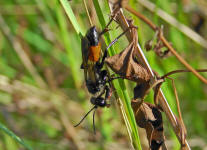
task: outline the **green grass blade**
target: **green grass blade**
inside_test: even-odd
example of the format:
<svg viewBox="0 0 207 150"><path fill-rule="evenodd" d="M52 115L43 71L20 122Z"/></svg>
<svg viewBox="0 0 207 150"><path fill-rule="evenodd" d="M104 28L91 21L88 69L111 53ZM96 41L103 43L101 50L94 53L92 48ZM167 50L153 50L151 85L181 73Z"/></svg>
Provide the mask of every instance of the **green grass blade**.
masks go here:
<svg viewBox="0 0 207 150"><path fill-rule="evenodd" d="M81 81L79 76L76 75L79 74L79 67L77 61L79 60L76 57L76 50L75 52L72 46L73 45L71 41L71 37L70 37L71 35L72 37L71 32L66 31L68 30L67 25L66 18L64 14L62 8L61 10L60 4L56 4L56 8L57 20L59 27L59 29L62 41L64 45L67 55L70 68L72 76L74 80L74 82L77 88L80 88L81 86ZM80 30L77 30L77 34L79 31ZM75 22L77 23L76 20ZM73 25L76 26L78 25Z"/></svg>
<svg viewBox="0 0 207 150"><path fill-rule="evenodd" d="M78 34L80 36L84 35L83 34L83 32L78 23L75 16L69 3L68 0L60 0L61 3L65 11L69 18L69 19L71 22L75 30Z"/></svg>
<svg viewBox="0 0 207 150"><path fill-rule="evenodd" d="M5 133L11 137L20 144L29 150L32 150L32 148L24 142L21 138L16 135L6 127L2 124L0 122L0 129L4 131Z"/></svg>
<svg viewBox="0 0 207 150"><path fill-rule="evenodd" d="M130 127L126 127L129 128L131 128L131 133L129 133L131 138L132 138L132 142L135 149L137 149L141 150L141 144L139 138L138 131L137 127L136 122L133 111L131 107L131 101L127 91L126 88L124 81L121 79L119 79L118 82L120 84L114 83L115 88L120 91L122 92L120 93L119 91L118 93L120 97L122 97L120 94L122 94L124 98L122 98L125 110L126 115L128 120L125 121L128 122L129 122ZM99 21L100 22L103 29L106 25L106 23L102 12L99 4L98 0L93 0L94 5L96 10ZM104 36L106 40L105 39L107 46L111 41L109 35L110 34L105 34ZM116 53L114 49L111 47L108 54L113 55ZM129 129L128 131L130 131Z"/></svg>

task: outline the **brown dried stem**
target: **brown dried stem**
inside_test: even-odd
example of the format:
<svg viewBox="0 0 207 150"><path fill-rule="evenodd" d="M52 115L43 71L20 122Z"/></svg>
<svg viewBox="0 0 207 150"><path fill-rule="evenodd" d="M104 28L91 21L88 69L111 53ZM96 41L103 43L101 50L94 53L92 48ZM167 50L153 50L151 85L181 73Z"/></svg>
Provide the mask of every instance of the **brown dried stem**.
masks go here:
<svg viewBox="0 0 207 150"><path fill-rule="evenodd" d="M169 72L161 77L163 79L173 74L185 72L192 72L189 70L176 70ZM196 69L197 72L207 72L207 69Z"/></svg>
<svg viewBox="0 0 207 150"><path fill-rule="evenodd" d="M90 26L93 26L93 23L89 13L87 5L85 0L83 0L84 6L85 9L88 17L89 23L90 21Z"/></svg>
<svg viewBox="0 0 207 150"><path fill-rule="evenodd" d="M170 25L174 27L189 38L193 41L197 43L201 46L205 48L207 51L207 40L200 35L196 32L186 25L178 21L176 18L169 14L165 11L160 8L158 8L155 4L148 0L140 0L137 2L147 9L158 16L166 22L170 24ZM198 4L201 4L203 2L198 2Z"/></svg>
<svg viewBox="0 0 207 150"><path fill-rule="evenodd" d="M179 55L176 51L165 38L161 33L160 38L161 40L166 47L170 50L172 54L174 54L179 61L188 69L203 82L206 84L207 84L207 79L202 76L182 58L183 57ZM154 31L157 31L158 27L147 18L143 15L136 11L134 9L127 5L125 5L124 8L131 13L138 17L151 27Z"/></svg>
<svg viewBox="0 0 207 150"><path fill-rule="evenodd" d="M175 85L174 79L173 79L169 77L166 77L172 81L172 83L173 87L175 96L176 98L177 109L179 117L179 120L177 120L180 124L179 128L180 127L181 127L178 132L180 132L181 139L183 144L186 142L184 141L186 137L187 132L184 122L182 118L182 113L181 113L179 100L177 92Z"/></svg>

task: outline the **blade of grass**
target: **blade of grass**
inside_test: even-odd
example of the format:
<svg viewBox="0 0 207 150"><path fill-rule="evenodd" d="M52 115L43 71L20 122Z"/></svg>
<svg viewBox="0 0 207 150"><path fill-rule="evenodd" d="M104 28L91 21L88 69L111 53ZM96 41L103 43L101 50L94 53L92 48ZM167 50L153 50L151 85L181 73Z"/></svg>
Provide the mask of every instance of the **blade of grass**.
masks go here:
<svg viewBox="0 0 207 150"><path fill-rule="evenodd" d="M35 0L36 3L42 14L46 20L46 22L50 24L50 26L54 28L56 23L55 22L55 21L50 12L48 8L44 3L44 1Z"/></svg>
<svg viewBox="0 0 207 150"><path fill-rule="evenodd" d="M128 121L129 123L128 125L126 122L126 126L129 125L131 125L127 128L131 128L131 132L129 134L132 139L132 142L135 149L139 149L141 150L141 144L139 138L138 132L134 115L133 111L131 107L131 101L126 88L124 81L121 79L119 79L118 82L118 84L113 82L116 89L122 92L123 96L123 102L125 110L127 117L127 118L123 116L127 123ZM99 21L103 29L105 28L106 24L102 11L99 4L98 0L93 0L94 6L96 10ZM110 38L109 33L105 34L104 35L106 44L109 45L111 41ZM111 47L109 51L112 54L108 53L111 55L111 54L114 55L116 53L114 49ZM120 93L118 93L120 97Z"/></svg>
<svg viewBox="0 0 207 150"><path fill-rule="evenodd" d="M65 49L67 54L66 53L68 61L67 66L70 68L73 80L76 88L80 88L81 83L80 79L77 75L78 73L76 59L74 58L76 58L71 46L71 42L69 32L67 31L67 27L65 19L65 15L63 12L59 2L57 1L48 2L46 1L42 1L40 2L36 0L36 2L43 15L45 19L47 24L50 26L51 30L56 32L59 34L55 34L57 41L61 43ZM50 14L55 13L56 13L57 22L56 20L55 22L55 18ZM54 7L49 9L49 7L48 3L49 3L54 6ZM52 48L47 48L47 50L52 50ZM42 47L38 44L35 44L40 47ZM53 11L54 12L49 11L52 9ZM71 14L69 10L68 14ZM57 58L57 57L55 54L54 56ZM73 18L73 16L69 17L72 18ZM54 49L53 51L50 52L54 52ZM76 22L78 21L73 21ZM36 43L38 43L37 41Z"/></svg>
<svg viewBox="0 0 207 150"><path fill-rule="evenodd" d="M32 148L24 142L21 138L16 135L6 127L2 124L0 122L0 130L1 130L11 137L16 141L27 149L30 150L32 150Z"/></svg>
<svg viewBox="0 0 207 150"><path fill-rule="evenodd" d="M60 34L62 38L62 41L65 47L67 54L70 67L71 71L74 81L75 84L77 88L80 88L81 84L80 77L76 75L79 74L79 67L77 63L77 59L78 60L76 57L75 52L72 47L72 45L70 34L71 33L67 32L67 24L65 14L64 16L62 9L61 11L60 7L61 9L60 4L56 4L57 21L58 21L59 26L60 30Z"/></svg>
<svg viewBox="0 0 207 150"><path fill-rule="evenodd" d="M83 31L80 27L78 23L71 7L68 1L69 0L60 0L61 3L66 13L69 18L69 19L71 22L75 30L81 38L82 34L83 36Z"/></svg>

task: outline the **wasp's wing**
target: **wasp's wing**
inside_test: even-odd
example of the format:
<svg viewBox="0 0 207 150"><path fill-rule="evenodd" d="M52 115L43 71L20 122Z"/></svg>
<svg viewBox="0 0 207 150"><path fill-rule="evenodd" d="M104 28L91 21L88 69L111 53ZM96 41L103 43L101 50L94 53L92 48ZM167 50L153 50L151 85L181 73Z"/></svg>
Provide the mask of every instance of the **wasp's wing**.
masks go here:
<svg viewBox="0 0 207 150"><path fill-rule="evenodd" d="M83 61L81 65L81 69L84 69L84 75L86 81L87 79L87 72L88 64L89 50L88 51L89 47L89 42L87 38L85 37L84 36L81 40L81 44L82 58Z"/></svg>
<svg viewBox="0 0 207 150"><path fill-rule="evenodd" d="M88 48L89 50L89 42L87 38L85 37L84 36L81 40L81 44L82 58L83 62L81 66L83 70L84 69L87 68L88 62L89 52Z"/></svg>

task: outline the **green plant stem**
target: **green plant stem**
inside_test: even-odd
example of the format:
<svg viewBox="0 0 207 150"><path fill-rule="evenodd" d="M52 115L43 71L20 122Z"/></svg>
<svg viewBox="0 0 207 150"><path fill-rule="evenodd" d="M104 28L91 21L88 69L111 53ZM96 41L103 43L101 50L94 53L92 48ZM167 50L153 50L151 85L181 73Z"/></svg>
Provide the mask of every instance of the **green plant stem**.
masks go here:
<svg viewBox="0 0 207 150"><path fill-rule="evenodd" d="M32 150L32 148L24 142L21 138L16 135L6 127L2 124L0 122L0 130L2 130L16 141L20 144L22 145L29 150Z"/></svg>
<svg viewBox="0 0 207 150"><path fill-rule="evenodd" d="M78 23L75 16L69 3L68 0L60 0L61 3L66 13L69 18L69 19L71 22L75 30L80 37L83 35L83 32Z"/></svg>
<svg viewBox="0 0 207 150"><path fill-rule="evenodd" d="M137 127L136 122L133 111L131 107L131 101L128 93L124 82L122 79L118 79L118 83L113 82L114 86L117 90L122 91L120 92L122 93L118 92L119 97L124 97L122 98L125 110L126 115L127 117L127 121L125 122L129 122L130 127L128 128L131 128L131 132L129 136L132 138L132 143L135 149L139 150L143 149L141 147L141 143L139 139L138 131ZM105 28L106 24L104 17L99 4L98 0L93 0L93 1L96 11L99 21L103 29ZM104 34L106 44L109 45L111 41L110 38L109 33L105 33L107 34ZM116 53L112 46L109 50L109 55L111 56L116 54ZM124 119L126 119L125 116ZM130 131L129 129L128 131ZM120 89L122 90L119 90ZM124 96L121 96L122 95Z"/></svg>

